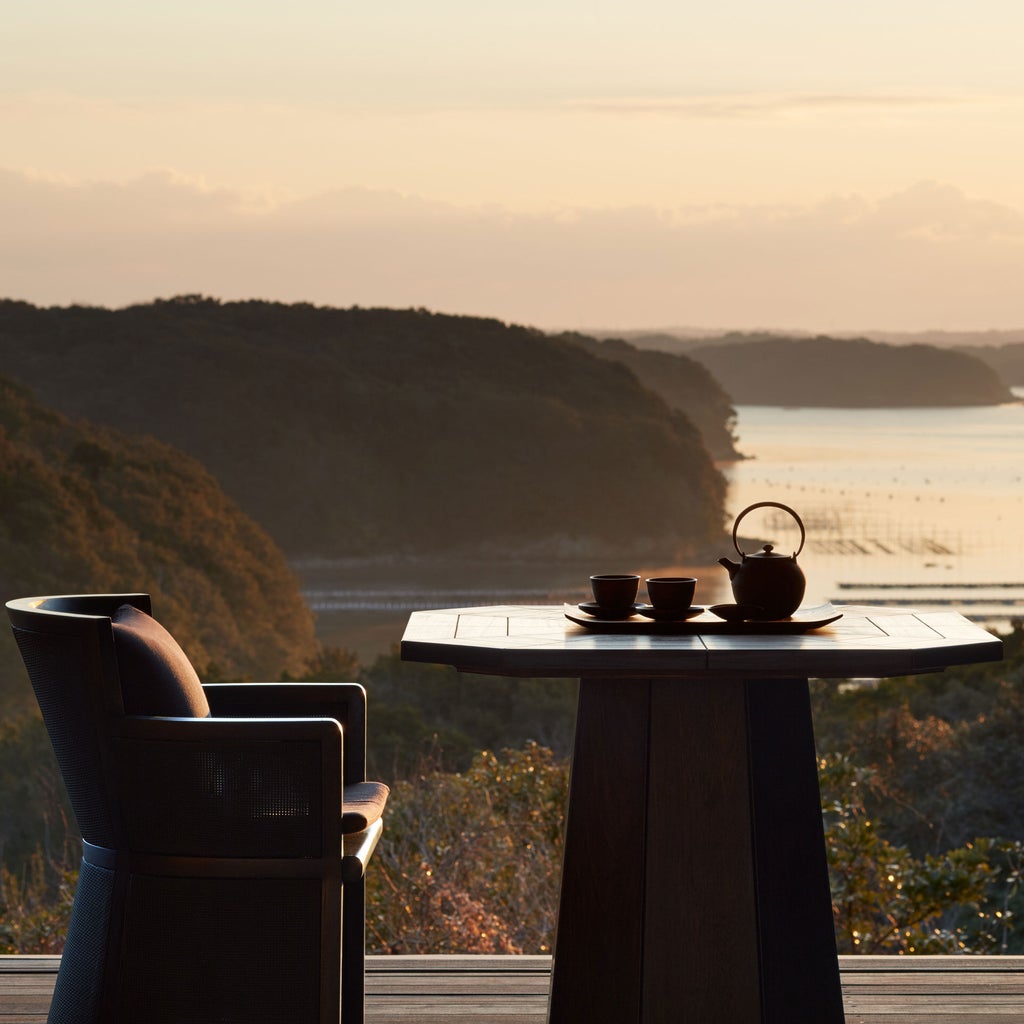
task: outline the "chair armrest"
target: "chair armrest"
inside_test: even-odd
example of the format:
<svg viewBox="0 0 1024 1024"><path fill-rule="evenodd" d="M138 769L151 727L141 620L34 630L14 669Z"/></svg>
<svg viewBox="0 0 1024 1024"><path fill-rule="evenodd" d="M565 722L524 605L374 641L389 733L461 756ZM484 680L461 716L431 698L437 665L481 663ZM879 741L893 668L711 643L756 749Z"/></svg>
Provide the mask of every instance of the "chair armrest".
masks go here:
<svg viewBox="0 0 1024 1024"><path fill-rule="evenodd" d="M274 717L331 718L341 723L345 736L344 759L344 777L347 784L366 780L366 691L360 684L348 682L330 683L288 683L248 682L244 683L210 683L203 686L213 716L230 718L245 717Z"/></svg>
<svg viewBox="0 0 1024 1024"><path fill-rule="evenodd" d="M128 716L120 721L115 740L117 787L131 851L176 856L268 858L339 858L342 848L341 832L343 736L339 722L329 719L205 719Z"/></svg>
<svg viewBox="0 0 1024 1024"><path fill-rule="evenodd" d="M342 880L346 883L356 882L365 875L366 867L380 839L384 823L379 819L362 832L346 835L343 844L342 871Z"/></svg>

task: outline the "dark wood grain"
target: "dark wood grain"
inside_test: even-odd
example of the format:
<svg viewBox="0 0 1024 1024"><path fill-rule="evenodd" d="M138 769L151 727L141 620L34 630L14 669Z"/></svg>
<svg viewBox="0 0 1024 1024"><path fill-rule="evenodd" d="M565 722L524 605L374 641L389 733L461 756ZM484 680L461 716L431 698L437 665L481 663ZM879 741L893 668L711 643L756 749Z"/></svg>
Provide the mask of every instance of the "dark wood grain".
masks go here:
<svg viewBox="0 0 1024 1024"><path fill-rule="evenodd" d="M744 684L737 680L708 688L695 680L652 682L650 779L645 920L644 1024L735 1024L760 1020L760 987L752 846Z"/></svg>
<svg viewBox="0 0 1024 1024"><path fill-rule="evenodd" d="M367 1023L376 1024L543 1024L546 1012L550 958L541 956L370 956L367 961ZM848 1024L1024 1024L1024 957L843 957L839 957ZM0 957L0 1021L4 1024L44 1024L56 974L59 957Z"/></svg>
<svg viewBox="0 0 1024 1024"><path fill-rule="evenodd" d="M929 612L887 607L836 606L844 618L812 633L791 636L745 635L644 636L595 633L567 620L560 606L503 606L412 613L400 649L405 660L453 665L461 671L487 674L562 677L742 676L763 678L887 676L936 671L954 665L996 660L1002 657L1002 642L955 612Z"/></svg>
<svg viewBox="0 0 1024 1024"><path fill-rule="evenodd" d="M807 680L750 681L745 684L751 778L751 807L764 1024L789 1024L796 1019L831 1024L843 1021L843 1013L808 687Z"/></svg>
<svg viewBox="0 0 1024 1024"><path fill-rule="evenodd" d="M567 818L559 913L554 960L557 965L552 982L550 1020L564 1024L577 1021L613 1024L639 1020L642 995L644 860L646 844L646 797L650 686L642 684L624 687L614 681L581 679Z"/></svg>

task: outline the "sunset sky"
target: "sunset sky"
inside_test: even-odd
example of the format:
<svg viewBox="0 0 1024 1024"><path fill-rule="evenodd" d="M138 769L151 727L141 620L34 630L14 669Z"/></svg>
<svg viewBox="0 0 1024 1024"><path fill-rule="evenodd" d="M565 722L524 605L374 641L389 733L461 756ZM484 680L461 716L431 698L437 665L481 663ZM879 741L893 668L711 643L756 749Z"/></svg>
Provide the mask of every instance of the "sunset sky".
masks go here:
<svg viewBox="0 0 1024 1024"><path fill-rule="evenodd" d="M130 4L111 0L6 0L0 59L0 295L41 303L121 305L185 292L346 305L420 306L553 327L767 327L824 330L1023 327L1024 323L1024 6L1017 0L866 0L848 5L796 0L723 0L713 5L518 0L515 4L396 0L377 6L318 0Z"/></svg>

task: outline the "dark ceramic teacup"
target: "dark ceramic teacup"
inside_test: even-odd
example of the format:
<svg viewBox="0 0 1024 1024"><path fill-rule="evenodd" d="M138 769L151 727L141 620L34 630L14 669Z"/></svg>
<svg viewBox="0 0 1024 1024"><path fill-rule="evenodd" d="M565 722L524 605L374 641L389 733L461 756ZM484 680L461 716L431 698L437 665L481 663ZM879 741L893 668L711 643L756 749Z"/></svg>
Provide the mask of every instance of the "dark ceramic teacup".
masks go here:
<svg viewBox="0 0 1024 1024"><path fill-rule="evenodd" d="M599 574L590 576L592 590L595 603L604 609L611 611L620 611L630 608L636 601L640 576L631 574Z"/></svg>
<svg viewBox="0 0 1024 1024"><path fill-rule="evenodd" d="M692 605L697 579L692 577L655 577L646 579L647 589L651 605L658 611L678 611L687 609Z"/></svg>

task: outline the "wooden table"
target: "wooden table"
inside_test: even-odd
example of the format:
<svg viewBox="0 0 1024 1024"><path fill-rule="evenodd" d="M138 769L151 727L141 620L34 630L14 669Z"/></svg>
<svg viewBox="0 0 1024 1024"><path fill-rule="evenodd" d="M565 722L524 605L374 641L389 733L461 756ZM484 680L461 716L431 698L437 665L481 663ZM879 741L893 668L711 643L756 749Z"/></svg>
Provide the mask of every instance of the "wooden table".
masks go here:
<svg viewBox="0 0 1024 1024"><path fill-rule="evenodd" d="M454 665L459 671L508 676L581 678L549 1014L551 1024L835 1024L844 1021L823 834L807 678L881 677L939 671L948 666L1001 659L1002 642L956 613L845 606L842 619L818 631L796 636L736 635L648 636L594 633L565 619L563 607L507 606L412 613L400 650L406 660Z"/></svg>

